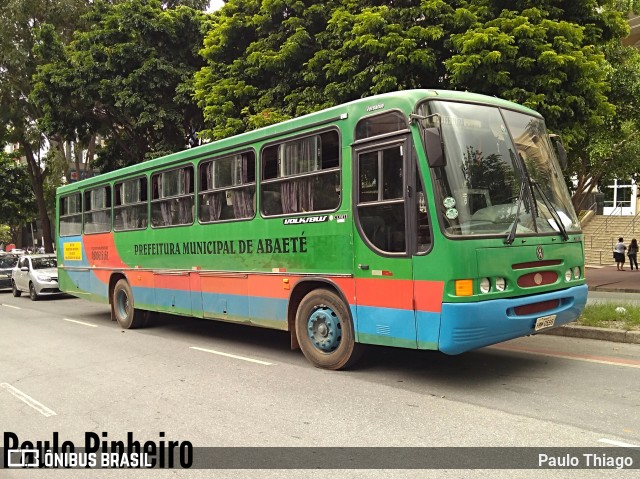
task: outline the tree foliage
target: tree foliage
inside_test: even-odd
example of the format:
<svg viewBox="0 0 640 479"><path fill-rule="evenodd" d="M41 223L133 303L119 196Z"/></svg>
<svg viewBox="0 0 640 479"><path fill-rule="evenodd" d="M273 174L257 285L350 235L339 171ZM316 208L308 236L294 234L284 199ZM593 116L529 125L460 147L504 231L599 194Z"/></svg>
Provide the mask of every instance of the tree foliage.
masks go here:
<svg viewBox="0 0 640 479"><path fill-rule="evenodd" d="M38 125L55 146L74 140L78 150L91 151L98 135L105 140L98 155L106 171L183 148L199 131L202 138L218 139L357 98L399 89L428 88L467 90L498 96L532 107L544 115L551 131L562 134L570 155L570 172L578 177L575 205L593 183L611 174L627 176L638 170L636 162L640 155L637 95L639 91L638 52L621 46L621 39L628 34L627 12L640 9L640 0L328 0L322 3L309 0L228 0L220 10L209 15L201 13L207 0L27 0L7 0L0 10L10 21L0 20L2 54L0 98L10 97L10 108L0 112L0 118L29 118L21 123L5 121L0 138L18 137L34 147L40 140ZM11 78L11 88L4 88L4 78Z"/></svg>
<svg viewBox="0 0 640 479"><path fill-rule="evenodd" d="M86 143L97 133L105 140L102 149L98 150L99 166L106 170L140 162L146 159L183 149L202 124L202 114L192 99L191 78L204 63L198 53L202 41L206 14L185 6L166 8L158 0L134 0L112 3L97 0L83 18L85 28L75 32L72 40L66 46L52 28L40 30L38 49L52 61L38 68L31 97L43 112L40 123L45 131L52 135L61 135L63 140L78 140ZM185 2L166 2L172 4Z"/></svg>
<svg viewBox="0 0 640 479"><path fill-rule="evenodd" d="M632 47L612 46L605 51L609 67L607 71L607 81L611 87L608 97L610 102L615 106L615 113L605 118L602 125L587 127L587 139L575 143L573 154L573 167L577 180L573 197L574 206L578 209L590 207L585 202L589 192L604 183L611 184L615 178L640 180L640 52Z"/></svg>
<svg viewBox="0 0 640 479"><path fill-rule="evenodd" d="M473 91L507 99L531 107L545 116L549 129L562 135L569 152L570 167L566 174L577 179L573 204L578 207L587 193L606 176L630 177L640 170L639 90L640 78L637 49L621 46L621 39L628 35L627 12L640 10L639 0L558 0L554 1L508 0L397 0L391 1L331 0L321 5L306 0L231 0L215 15L202 52L207 64L196 76L196 98L203 109L207 126L202 135L215 139L372 94L407 88L436 88Z"/></svg>
<svg viewBox="0 0 640 479"><path fill-rule="evenodd" d="M20 228L36 218L37 212L37 207L34 194L28 172L26 166L18 162L18 155L9 155L0 150L0 169L3 173L0 183L0 223L9 226L13 239L17 240L17 233Z"/></svg>
<svg viewBox="0 0 640 479"><path fill-rule="evenodd" d="M48 172L39 152L47 142L37 123L42 114L40 109L30 98L32 87L32 78L39 64L43 63L43 58L34 54L35 36L40 28L47 24L54 25L58 36L62 39L69 38L77 26L80 15L87 7L85 0L4 0L0 5L0 141L3 145L8 143L19 144L20 150L27 162L27 169L33 189L43 230L46 252L52 252L52 244L51 225L45 198L44 187Z"/></svg>
<svg viewBox="0 0 640 479"><path fill-rule="evenodd" d="M406 88L438 88L468 90L499 96L531 106L545 115L551 128L563 132L570 144L586 137L586 125L600 125L614 110L608 99L607 63L601 47L628 34L627 19L612 0L553 1L458 0L330 1L323 4L301 0L244 1L230 0L216 15L202 52L208 64L196 75L196 96L204 111L208 127L202 134L215 139L249 129L255 116L272 117L276 120L369 95Z"/></svg>

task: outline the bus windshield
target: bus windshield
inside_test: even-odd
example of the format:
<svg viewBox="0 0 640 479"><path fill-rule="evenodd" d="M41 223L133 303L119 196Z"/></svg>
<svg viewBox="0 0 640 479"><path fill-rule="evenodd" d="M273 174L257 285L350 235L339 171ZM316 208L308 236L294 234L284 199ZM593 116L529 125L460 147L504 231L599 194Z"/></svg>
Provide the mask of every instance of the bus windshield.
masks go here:
<svg viewBox="0 0 640 479"><path fill-rule="evenodd" d="M434 189L445 234L458 236L554 234L579 231L580 226L571 204L569 194L542 119L514 111L474 104L437 101L431 101L420 106L419 114L436 119L441 132L445 150L446 166L433 169Z"/></svg>

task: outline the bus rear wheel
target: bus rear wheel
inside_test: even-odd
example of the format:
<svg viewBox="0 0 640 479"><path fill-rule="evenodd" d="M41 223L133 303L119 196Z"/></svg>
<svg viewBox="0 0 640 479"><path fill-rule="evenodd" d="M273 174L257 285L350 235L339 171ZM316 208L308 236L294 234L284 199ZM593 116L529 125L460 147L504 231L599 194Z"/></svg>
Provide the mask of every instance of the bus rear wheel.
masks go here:
<svg viewBox="0 0 640 479"><path fill-rule="evenodd" d="M355 342L354 328L349 311L344 302L334 293L325 289L317 289L306 295L301 302L296 313L296 333L299 345L306 358L316 367L333 370L344 369L353 366L362 354L362 346Z"/></svg>
<svg viewBox="0 0 640 479"><path fill-rule="evenodd" d="M144 311L134 309L134 300L132 291L127 279L120 279L116 284L113 291L112 302L112 308L113 314L119 325L123 329L133 329L143 327L148 316Z"/></svg>

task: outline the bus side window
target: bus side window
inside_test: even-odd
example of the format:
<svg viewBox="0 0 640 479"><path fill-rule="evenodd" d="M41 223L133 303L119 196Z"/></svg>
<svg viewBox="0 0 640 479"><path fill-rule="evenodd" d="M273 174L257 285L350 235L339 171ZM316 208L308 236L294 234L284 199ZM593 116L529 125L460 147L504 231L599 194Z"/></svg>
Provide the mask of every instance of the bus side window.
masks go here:
<svg viewBox="0 0 640 479"><path fill-rule="evenodd" d="M147 177L141 177L135 179L115 184L114 189L114 230L119 231L139 229L143 229L147 227Z"/></svg>
<svg viewBox="0 0 640 479"><path fill-rule="evenodd" d="M153 175L152 180L151 221L153 227L193 224L194 189L193 166L187 166L182 168L167 171Z"/></svg>
<svg viewBox="0 0 640 479"><path fill-rule="evenodd" d="M111 230L111 186L103 186L85 192L85 200L84 229L85 233L92 233L107 232Z"/></svg>
<svg viewBox="0 0 640 479"><path fill-rule="evenodd" d="M333 130L265 147L261 154L262 166L261 211L266 216L336 210L341 202L340 181L339 136L337 131Z"/></svg>
<svg viewBox="0 0 640 479"><path fill-rule="evenodd" d="M65 236L78 235L82 233L82 198L79 192L60 198L60 221L59 232L60 236Z"/></svg>
<svg viewBox="0 0 640 479"><path fill-rule="evenodd" d="M255 188L255 154L252 150L240 154L236 154L202 162L199 166L200 179L199 184L199 219L202 223L253 218L255 210L254 202Z"/></svg>

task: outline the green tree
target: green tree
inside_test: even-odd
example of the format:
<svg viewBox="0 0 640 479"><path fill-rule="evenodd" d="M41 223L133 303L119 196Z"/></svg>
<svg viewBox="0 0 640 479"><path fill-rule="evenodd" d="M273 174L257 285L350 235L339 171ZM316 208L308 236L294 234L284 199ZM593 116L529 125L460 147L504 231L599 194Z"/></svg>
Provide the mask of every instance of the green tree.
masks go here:
<svg viewBox="0 0 640 479"><path fill-rule="evenodd" d="M45 247L48 252L52 251L51 225L45 200L43 185L48 173L39 151L48 143L37 123L41 115L41 111L29 98L32 88L32 79L37 67L43 60L34 54L35 34L43 24L53 24L60 38L68 38L76 27L79 16L87 7L85 0L6 0L0 3L0 144L8 143L19 144L20 150L27 162L27 169L36 199L38 214L42 224Z"/></svg>
<svg viewBox="0 0 640 479"><path fill-rule="evenodd" d="M97 0L83 19L86 28L75 33L72 41L65 45L53 28L41 29L38 47L42 56L46 56L52 60L38 68L31 98L43 111L40 124L49 135L58 139L58 144L70 140L89 148L98 133L103 139L104 146L97 149L99 166L106 171L183 149L202 126L202 113L192 99L191 78L204 64L198 53L203 38L206 14L185 6L166 8L158 0L134 0L112 3Z"/></svg>
<svg viewBox="0 0 640 479"><path fill-rule="evenodd" d="M586 126L601 124L614 110L607 97L606 60L601 47L628 34L626 19L617 2L606 0L571 0L553 2L490 0L463 1L421 0L371 1L344 0L319 3L304 0L254 1L230 0L214 17L214 26L207 35L202 53L208 63L196 76L196 97L204 111L207 124L203 136L220 138L251 128L256 116L276 120L377 93L406 88L439 88L472 90L513 100L535 108L546 116L550 127L564 134L570 143L587 137Z"/></svg>
<svg viewBox="0 0 640 479"><path fill-rule="evenodd" d="M8 225L0 224L0 244L1 242L4 246L5 245L11 242L11 233L10 228Z"/></svg>
<svg viewBox="0 0 640 479"><path fill-rule="evenodd" d="M6 225L10 228L11 238L14 243L18 241L18 235L22 227L36 218L37 212L37 207L34 194L28 172L27 167L19 162L19 155L9 155L0 150L0 169L3 173L0 183L0 224Z"/></svg>
<svg viewBox="0 0 640 479"><path fill-rule="evenodd" d="M230 0L214 17L214 27L207 35L202 53L208 64L196 76L196 97L205 114L205 137L218 138L368 95L409 88L438 88L473 91L504 98L529 106L543 114L551 131L562 135L570 155L568 175L578 177L573 203L577 208L589 190L608 174L629 177L639 170L638 91L637 50L621 47L621 39L628 35L627 12L640 8L639 0L567 0L544 2L529 0L422 1L400 0L392 2L347 0L326 2L320 9L315 2L282 0L266 2Z"/></svg>
<svg viewBox="0 0 640 479"><path fill-rule="evenodd" d="M607 82L612 86L608 98L615 108L615 113L605 118L602 124L586 128L587 139L575 142L572 154L572 169L577 179L573 195L573 203L576 210L588 208L590 205L585 202L590 191L605 182L611 182L615 178L632 178L640 182L640 53L636 48L617 45L605 50L609 66L606 70Z"/></svg>

